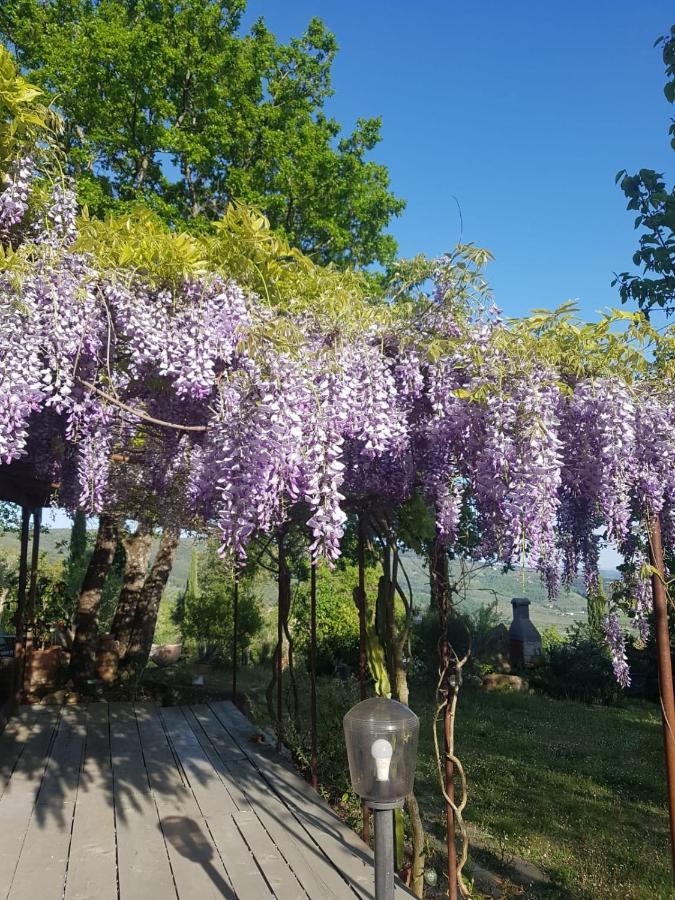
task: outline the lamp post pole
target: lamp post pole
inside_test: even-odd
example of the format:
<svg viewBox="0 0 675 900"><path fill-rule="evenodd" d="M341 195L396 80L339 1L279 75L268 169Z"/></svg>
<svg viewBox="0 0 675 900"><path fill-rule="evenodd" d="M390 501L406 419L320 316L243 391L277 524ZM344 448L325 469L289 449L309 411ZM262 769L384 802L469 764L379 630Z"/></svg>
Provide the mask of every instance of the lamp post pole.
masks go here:
<svg viewBox="0 0 675 900"><path fill-rule="evenodd" d="M394 822L393 809L396 807L389 804L380 805L371 803L368 805L373 809L374 821L375 888L375 900L394 900Z"/></svg>

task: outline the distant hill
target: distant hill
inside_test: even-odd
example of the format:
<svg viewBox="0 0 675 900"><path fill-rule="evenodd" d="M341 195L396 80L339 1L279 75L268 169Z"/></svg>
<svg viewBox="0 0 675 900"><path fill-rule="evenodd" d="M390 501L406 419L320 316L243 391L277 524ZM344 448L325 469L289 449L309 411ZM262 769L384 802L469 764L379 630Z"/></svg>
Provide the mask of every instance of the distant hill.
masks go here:
<svg viewBox="0 0 675 900"><path fill-rule="evenodd" d="M175 594L183 590L187 581L191 554L194 543L193 538L183 538L180 542L175 561L168 583L168 590L169 594ZM40 536L40 550L51 562L67 556L70 537L70 529L58 528L51 528ZM19 557L19 539L17 534L0 534L0 551L10 557ZM156 552L158 541L154 541L152 553ZM95 532L89 532L92 542L95 536Z"/></svg>
<svg viewBox="0 0 675 900"><path fill-rule="evenodd" d="M576 621L584 621L586 617L586 602L583 579L577 579L571 590L562 592L560 599L554 604L549 602L545 589L536 570L525 568L504 572L501 566L479 564L469 578L458 606L468 612L496 602L498 611L504 621L511 620L511 598L526 597L531 601L531 618L539 629L554 625L563 630ZM414 554L404 554L403 565L410 581L415 602L420 609L425 609L430 601L428 572L424 560ZM187 579L194 538L182 538L167 587L167 594L174 597L184 589ZM70 529L52 528L41 535L41 551L51 562L67 554ZM19 547L18 535L3 533L0 537L0 552L10 557L18 557ZM271 579L266 579L260 586L263 603L272 606L275 601L275 589ZM610 581L618 577L616 571L601 571L604 581ZM457 563L451 563L451 575L458 578L459 568Z"/></svg>

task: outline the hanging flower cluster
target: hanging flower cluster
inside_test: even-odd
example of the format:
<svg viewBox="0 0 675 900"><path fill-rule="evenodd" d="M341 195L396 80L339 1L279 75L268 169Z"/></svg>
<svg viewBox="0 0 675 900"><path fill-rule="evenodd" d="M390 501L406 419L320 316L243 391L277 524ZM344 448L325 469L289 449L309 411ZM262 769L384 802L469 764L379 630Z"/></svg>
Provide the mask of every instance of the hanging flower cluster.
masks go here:
<svg viewBox="0 0 675 900"><path fill-rule="evenodd" d="M321 318L274 309L218 273L191 275L171 284L156 284L130 268L100 271L90 256L78 251L74 196L68 185L57 184L46 207L23 229L30 194L31 162L19 161L0 196L0 236L23 240L25 267L0 274L0 462L5 465L24 457L60 465L61 501L97 512L112 504L129 514L150 504L156 515L189 525L198 520L219 525L223 550L244 559L251 537L283 526L292 514L303 514L313 538L312 552L332 560L338 556L348 505L379 497L397 505L419 490L434 514L438 536L450 547L459 540L463 512L469 511L478 539L471 551L480 557L538 566L552 593L583 564L589 586L595 585L600 539L613 540L639 570L645 552L633 538L646 513L660 515L666 540L673 545L675 497L675 405L672 394L644 379L567 371L562 363L525 354L521 341L491 306L456 317L444 304L452 285L446 269L427 316L343 335L321 326ZM613 609L604 623L619 680L628 678L619 619ZM641 576L626 585L635 600L639 628L644 636L650 603ZM293 331L294 343L275 338Z"/></svg>

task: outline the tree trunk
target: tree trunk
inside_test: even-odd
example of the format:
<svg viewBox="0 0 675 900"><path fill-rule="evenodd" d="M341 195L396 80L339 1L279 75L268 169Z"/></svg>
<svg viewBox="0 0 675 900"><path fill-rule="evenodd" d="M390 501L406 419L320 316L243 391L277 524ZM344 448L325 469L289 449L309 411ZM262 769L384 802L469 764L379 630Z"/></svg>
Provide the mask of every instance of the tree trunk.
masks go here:
<svg viewBox="0 0 675 900"><path fill-rule="evenodd" d="M125 659L134 623L138 600L145 582L152 539L152 529L147 523L139 523L135 533L122 539L126 556L121 591L111 629L112 638L119 642L120 662Z"/></svg>
<svg viewBox="0 0 675 900"><path fill-rule="evenodd" d="M116 518L108 514L101 514L99 521L99 526L95 545L83 581L79 596L75 620L75 632L72 649L70 667L71 676L78 682L94 674L98 618L103 587L114 558L117 543L118 525Z"/></svg>
<svg viewBox="0 0 675 900"><path fill-rule="evenodd" d="M152 566L146 578L136 606L135 616L126 656L126 665L138 672L147 664L153 640L161 598L174 562L180 539L180 530L175 527L167 527L163 531L158 550Z"/></svg>

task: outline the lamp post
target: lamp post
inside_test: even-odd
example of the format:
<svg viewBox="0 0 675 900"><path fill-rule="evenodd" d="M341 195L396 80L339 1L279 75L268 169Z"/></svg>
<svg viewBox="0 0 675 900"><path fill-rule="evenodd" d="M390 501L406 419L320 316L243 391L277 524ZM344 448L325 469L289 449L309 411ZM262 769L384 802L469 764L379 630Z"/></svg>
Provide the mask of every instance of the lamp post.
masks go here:
<svg viewBox="0 0 675 900"><path fill-rule="evenodd" d="M394 853L393 810L403 806L406 795L412 791L414 780L420 719L406 706L396 701L381 697L375 697L361 702L348 711L343 721L351 780L354 791L374 811L375 833L375 900L394 900Z"/></svg>

